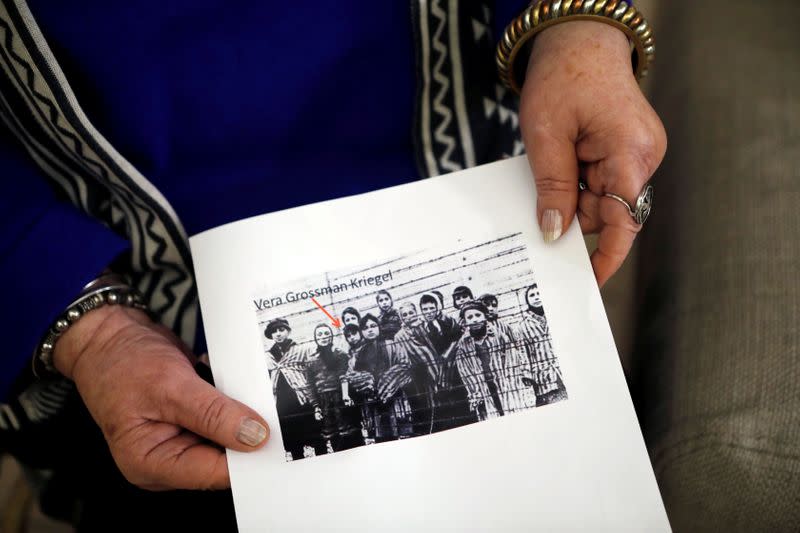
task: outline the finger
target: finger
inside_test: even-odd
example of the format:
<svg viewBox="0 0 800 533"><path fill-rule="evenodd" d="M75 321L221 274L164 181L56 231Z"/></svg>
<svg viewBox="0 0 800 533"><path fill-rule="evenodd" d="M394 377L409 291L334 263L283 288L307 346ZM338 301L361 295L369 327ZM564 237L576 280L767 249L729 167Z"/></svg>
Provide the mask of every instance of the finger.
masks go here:
<svg viewBox="0 0 800 533"><path fill-rule="evenodd" d="M181 380L175 380L171 383L163 409L166 421L174 423L208 439L224 447L240 451L250 451L264 445L269 435L268 425L256 412L245 405L226 396L197 376L193 374Z"/></svg>
<svg viewBox="0 0 800 533"><path fill-rule="evenodd" d="M218 490L230 487L230 479L225 452L202 442L200 438L190 433L183 432L163 442L148 452L146 456L150 482L140 485L151 490L184 489Z"/></svg>
<svg viewBox="0 0 800 533"><path fill-rule="evenodd" d="M578 210L577 214L581 229L584 234L593 234L599 232L603 224L599 214L599 203L600 197L588 190L579 193Z"/></svg>
<svg viewBox="0 0 800 533"><path fill-rule="evenodd" d="M601 287L619 269L630 251L634 240L641 227L633 219L627 206L616 199L602 195L599 199L598 213L603 225L598 241L597 248L592 255L592 263L598 283ZM602 167L608 173L600 176L605 186L605 193L613 193L623 198L631 205L635 205L635 200L644 184L649 177L649 173L630 160L625 163L625 158L615 158L620 162L616 163L612 160Z"/></svg>
<svg viewBox="0 0 800 533"><path fill-rule="evenodd" d="M566 134L554 133L540 127L524 128L522 132L528 152L528 156L535 180L537 192L537 215L544 240L550 242L558 239L561 234L566 231L575 215L578 199L578 162L573 141Z"/></svg>
<svg viewBox="0 0 800 533"><path fill-rule="evenodd" d="M622 265L630 250L638 229L633 229L627 226L617 226L608 224L603 227L600 233L597 247L591 256L591 263L599 286L602 287L608 280Z"/></svg>
<svg viewBox="0 0 800 533"><path fill-rule="evenodd" d="M641 226L634 221L628 207L617 199L607 196L611 194L621 197L630 206L635 206L636 200L645 184L649 179L655 168L650 160L638 151L630 149L618 149L616 152L586 169L590 189L599 196L598 214L603 224L597 248L592 257L592 263L600 287L619 269L628 253Z"/></svg>

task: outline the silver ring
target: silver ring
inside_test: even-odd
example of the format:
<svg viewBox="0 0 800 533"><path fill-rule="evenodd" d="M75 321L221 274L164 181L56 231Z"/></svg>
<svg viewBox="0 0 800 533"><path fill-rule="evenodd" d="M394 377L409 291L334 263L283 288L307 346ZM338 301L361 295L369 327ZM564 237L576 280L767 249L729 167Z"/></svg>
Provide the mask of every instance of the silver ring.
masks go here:
<svg viewBox="0 0 800 533"><path fill-rule="evenodd" d="M630 215L637 224L642 225L647 219L652 209L653 195L653 189L652 185L648 183L643 188L636 199L635 207L633 207L622 197L613 193L605 192L604 196L618 201L626 207ZM583 191L588 189L587 185L583 180L579 180L579 190Z"/></svg>

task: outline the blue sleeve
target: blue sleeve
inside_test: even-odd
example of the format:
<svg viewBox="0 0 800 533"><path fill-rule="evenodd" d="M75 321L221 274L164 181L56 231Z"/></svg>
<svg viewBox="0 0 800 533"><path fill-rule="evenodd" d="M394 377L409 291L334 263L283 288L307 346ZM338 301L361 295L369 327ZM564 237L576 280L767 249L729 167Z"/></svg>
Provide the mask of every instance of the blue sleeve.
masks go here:
<svg viewBox="0 0 800 533"><path fill-rule="evenodd" d="M0 122L0 185L4 189L0 195L0 282L3 296L0 316L5 334L0 360L0 401L7 399L11 385L30 361L33 350L51 321L71 302L85 284L99 273L120 253L128 247L127 241L67 202L58 198L39 168L5 126Z"/></svg>
<svg viewBox="0 0 800 533"><path fill-rule="evenodd" d="M530 5L530 1L510 0L498 0L495 4L495 8L493 28L496 41L502 37L506 27L526 8Z"/></svg>

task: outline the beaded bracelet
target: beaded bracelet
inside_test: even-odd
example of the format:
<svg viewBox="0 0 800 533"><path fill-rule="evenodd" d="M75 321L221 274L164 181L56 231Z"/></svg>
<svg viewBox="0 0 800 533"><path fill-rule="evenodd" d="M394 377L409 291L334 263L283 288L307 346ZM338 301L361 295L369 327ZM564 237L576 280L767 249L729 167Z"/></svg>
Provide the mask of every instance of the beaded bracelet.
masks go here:
<svg viewBox="0 0 800 533"><path fill-rule="evenodd" d="M654 58L655 44L652 29L642 14L625 0L539 0L534 2L507 26L503 37L498 44L496 58L499 77L504 84L519 95L525 76L526 65L516 60L522 50L531 43L533 38L544 29L559 23L574 20L590 20L608 24L621 30L627 35L633 47L632 53L633 69L638 80L646 76L650 64ZM526 57L530 54L522 54Z"/></svg>
<svg viewBox="0 0 800 533"><path fill-rule="evenodd" d="M61 336L85 314L104 305L123 305L146 311L148 307L144 304L140 293L133 288L120 276L116 274L104 274L86 285L78 296L56 319L46 331L41 340L34 351L32 362L33 373L37 377L57 373L53 363L53 353L56 342Z"/></svg>

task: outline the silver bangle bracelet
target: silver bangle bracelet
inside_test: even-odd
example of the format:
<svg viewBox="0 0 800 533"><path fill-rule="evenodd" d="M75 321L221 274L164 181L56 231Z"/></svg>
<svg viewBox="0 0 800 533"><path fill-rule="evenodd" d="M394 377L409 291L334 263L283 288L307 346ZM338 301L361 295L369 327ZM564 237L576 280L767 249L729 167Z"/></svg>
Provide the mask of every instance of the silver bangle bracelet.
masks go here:
<svg viewBox="0 0 800 533"><path fill-rule="evenodd" d="M53 354L56 342L69 328L77 322L87 313L105 305L122 305L146 311L147 307L143 302L141 294L133 288L120 276L116 274L104 274L86 285L78 296L52 323L45 333L34 351L32 361L32 370L36 377L57 373L53 363Z"/></svg>

